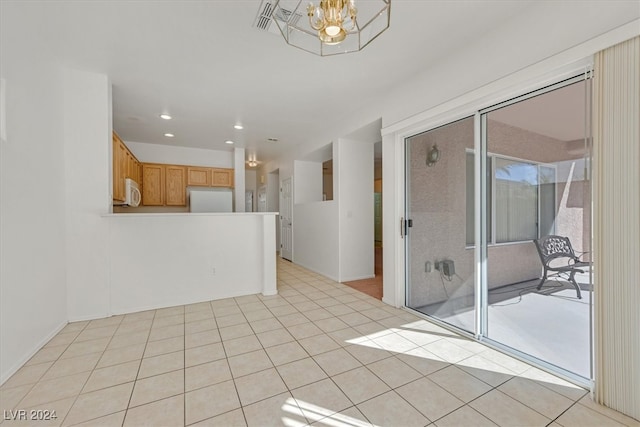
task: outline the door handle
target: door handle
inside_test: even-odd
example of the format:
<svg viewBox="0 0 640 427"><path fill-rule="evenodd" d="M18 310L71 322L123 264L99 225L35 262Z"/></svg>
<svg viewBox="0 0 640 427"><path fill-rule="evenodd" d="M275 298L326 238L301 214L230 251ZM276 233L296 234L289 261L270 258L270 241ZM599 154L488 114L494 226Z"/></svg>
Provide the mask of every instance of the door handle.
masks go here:
<svg viewBox="0 0 640 427"><path fill-rule="evenodd" d="M400 234L403 239L405 235L408 235L408 228L411 228L413 225L412 219L406 219L406 220L402 217L401 216L400 223Z"/></svg>

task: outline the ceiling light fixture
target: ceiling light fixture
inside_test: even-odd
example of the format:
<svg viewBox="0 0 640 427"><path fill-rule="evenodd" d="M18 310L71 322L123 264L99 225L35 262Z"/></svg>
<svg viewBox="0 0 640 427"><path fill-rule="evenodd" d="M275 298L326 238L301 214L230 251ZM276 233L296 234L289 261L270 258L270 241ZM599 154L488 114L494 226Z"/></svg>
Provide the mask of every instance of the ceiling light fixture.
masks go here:
<svg viewBox="0 0 640 427"><path fill-rule="evenodd" d="M390 6L391 0L375 0L359 1L356 8L356 0L320 0L318 5L310 3L305 7L302 1L294 0L277 0L274 6L272 17L288 44L321 56L327 56L358 51L362 49L389 27L390 17ZM309 19L304 19L304 14Z"/></svg>
<svg viewBox="0 0 640 427"><path fill-rule="evenodd" d="M226 140L225 143L228 144L234 144L234 142L230 140Z"/></svg>
<svg viewBox="0 0 640 427"><path fill-rule="evenodd" d="M242 130L243 128L244 127L240 124L236 124L235 126L234 124L234 129L238 130Z"/></svg>
<svg viewBox="0 0 640 427"><path fill-rule="evenodd" d="M256 167L258 164L259 163L255 160L248 160L247 163L249 167Z"/></svg>
<svg viewBox="0 0 640 427"><path fill-rule="evenodd" d="M171 120L172 118L173 117L167 114L160 114L159 117L165 120Z"/></svg>
<svg viewBox="0 0 640 427"><path fill-rule="evenodd" d="M175 135L171 133L165 133L164 136L169 138L173 138Z"/></svg>

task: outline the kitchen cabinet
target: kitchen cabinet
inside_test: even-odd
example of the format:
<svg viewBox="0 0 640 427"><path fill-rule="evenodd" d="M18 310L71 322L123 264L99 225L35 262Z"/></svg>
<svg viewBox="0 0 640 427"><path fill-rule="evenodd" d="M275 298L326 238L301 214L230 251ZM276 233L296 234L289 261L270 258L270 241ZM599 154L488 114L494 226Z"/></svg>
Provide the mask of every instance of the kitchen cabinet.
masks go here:
<svg viewBox="0 0 640 427"><path fill-rule="evenodd" d="M211 168L203 167L195 167L189 166L187 169L187 186L211 186Z"/></svg>
<svg viewBox="0 0 640 427"><path fill-rule="evenodd" d="M186 206L186 166L144 163L142 165L143 172L142 179L144 183L142 191L142 204L145 206Z"/></svg>
<svg viewBox="0 0 640 427"><path fill-rule="evenodd" d="M234 169L228 169L212 168L212 187L227 187L232 188L234 181Z"/></svg>
<svg viewBox="0 0 640 427"><path fill-rule="evenodd" d="M139 180L138 183L141 189L143 185L143 167L142 163L138 163L137 166L138 172L138 176Z"/></svg>
<svg viewBox="0 0 640 427"><path fill-rule="evenodd" d="M113 183L112 197L114 202L124 202L124 193L125 191L124 176L121 172L121 144L119 143L119 139L115 133L113 133L112 142L112 157L113 171L112 175Z"/></svg>
<svg viewBox="0 0 640 427"><path fill-rule="evenodd" d="M165 194L165 169L164 165L156 164L143 164L142 167L144 184L142 188L142 204L145 206L163 206L165 202L164 196Z"/></svg>
<svg viewBox="0 0 640 427"><path fill-rule="evenodd" d="M186 206L186 168L183 166L166 165L165 168L165 204L168 206Z"/></svg>
<svg viewBox="0 0 640 427"><path fill-rule="evenodd" d="M190 186L213 187L221 187L232 188L234 180L234 170L225 168L215 168L203 167L187 166L187 185Z"/></svg>
<svg viewBox="0 0 640 427"><path fill-rule="evenodd" d="M136 182L139 183L138 169L138 165L139 163L135 157L134 157L128 150L126 154L127 156L127 168L128 172L127 177L130 178Z"/></svg>
<svg viewBox="0 0 640 427"><path fill-rule="evenodd" d="M113 195L112 197L114 202L125 202L125 179L129 177L140 184L141 179L140 170L140 163L127 147L117 134L113 131L112 138L112 163L113 171L112 175L113 181Z"/></svg>

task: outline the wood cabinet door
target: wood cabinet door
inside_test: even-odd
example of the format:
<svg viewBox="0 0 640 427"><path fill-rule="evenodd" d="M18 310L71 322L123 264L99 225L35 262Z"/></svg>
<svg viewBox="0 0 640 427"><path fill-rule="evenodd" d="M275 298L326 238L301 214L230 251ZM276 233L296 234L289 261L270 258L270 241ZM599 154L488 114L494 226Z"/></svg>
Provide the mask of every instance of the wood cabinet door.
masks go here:
<svg viewBox="0 0 640 427"><path fill-rule="evenodd" d="M142 204L146 206L160 206L164 205L164 195L165 191L164 187L165 183L165 168L163 165L153 164L143 164L142 171L143 169L143 179L144 185L142 189Z"/></svg>
<svg viewBox="0 0 640 427"><path fill-rule="evenodd" d="M112 195L113 200L123 202L124 200L124 182L122 176L120 155L121 157L121 151L120 140L114 132L112 140L112 180L113 184Z"/></svg>
<svg viewBox="0 0 640 427"><path fill-rule="evenodd" d="M127 150L126 154L127 160L127 171L126 178L129 178L135 181L137 181L136 177L137 173L137 168L135 168L135 160L132 154Z"/></svg>
<svg viewBox="0 0 640 427"><path fill-rule="evenodd" d="M126 147L122 141L118 138L116 159L117 163L118 175L114 177L114 182L117 186L115 193L114 192L116 200L125 201L125 179L128 173L128 156L127 158L128 151Z"/></svg>
<svg viewBox="0 0 640 427"><path fill-rule="evenodd" d="M233 169L212 169L212 186L217 187L233 187Z"/></svg>
<svg viewBox="0 0 640 427"><path fill-rule="evenodd" d="M184 166L171 166L167 165L165 168L166 179L165 190L165 204L168 206L186 206L186 170Z"/></svg>
<svg viewBox="0 0 640 427"><path fill-rule="evenodd" d="M187 169L187 186L211 186L211 168L201 167L193 167L189 166Z"/></svg>
<svg viewBox="0 0 640 427"><path fill-rule="evenodd" d="M127 149L123 142L119 142L119 152L120 172L119 176L120 182L119 187L120 185L120 191L124 200L125 194L125 180L128 176L128 166L129 154Z"/></svg>

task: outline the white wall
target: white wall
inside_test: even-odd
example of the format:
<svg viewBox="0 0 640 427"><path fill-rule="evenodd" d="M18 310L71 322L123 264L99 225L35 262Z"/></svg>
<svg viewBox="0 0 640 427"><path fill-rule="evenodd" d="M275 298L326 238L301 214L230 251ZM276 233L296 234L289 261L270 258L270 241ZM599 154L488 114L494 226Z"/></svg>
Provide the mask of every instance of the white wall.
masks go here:
<svg viewBox="0 0 640 427"><path fill-rule="evenodd" d="M349 139L342 139L331 145L331 154L334 164L334 201L318 201L322 188L322 162L294 161L294 181L295 193L293 231L294 239L294 262L314 271L338 281L348 281L374 277L373 179L374 166L373 149L373 142L357 141Z"/></svg>
<svg viewBox="0 0 640 427"><path fill-rule="evenodd" d="M67 322L67 313L65 277L65 172L63 121L63 94L59 69L38 50L37 37L23 30L15 19L7 19L14 5L3 3L0 27L0 76L6 80L6 108L7 140L0 143L0 385Z"/></svg>
<svg viewBox="0 0 640 427"><path fill-rule="evenodd" d="M68 319L75 320L109 316L108 269L107 225L102 215L108 213L112 202L110 179L111 129L111 93L109 79L104 75L64 69L64 122L65 142L64 151L66 167L65 172L66 244Z"/></svg>
<svg viewBox="0 0 640 427"><path fill-rule="evenodd" d="M337 201L322 201L300 204L294 203L293 242L294 253L293 262L335 280L339 280L339 253L338 249L339 241L337 215L338 217L338 206ZM297 178L297 175L294 179L294 185Z"/></svg>
<svg viewBox="0 0 640 427"><path fill-rule="evenodd" d="M275 243L274 215L246 214L197 214L113 215L104 219L109 221L110 229L109 233L111 290L111 311L115 314L257 293L274 294L276 284L275 253L272 249Z"/></svg>
<svg viewBox="0 0 640 427"><path fill-rule="evenodd" d="M374 277L374 200L373 196L374 164L373 142L365 142L345 139L341 139L333 145L337 147L338 155L334 157L334 174L337 178L338 191L334 192L334 196L339 202L339 250L340 258L339 277L340 281L350 281Z"/></svg>
<svg viewBox="0 0 640 427"><path fill-rule="evenodd" d="M294 204L322 201L322 162L316 162L295 160L294 165L294 191L293 196Z"/></svg>
<svg viewBox="0 0 640 427"><path fill-rule="evenodd" d="M232 151L212 150L155 144L128 141L124 142L140 162L184 165L210 167L229 168L234 168L234 156Z"/></svg>

